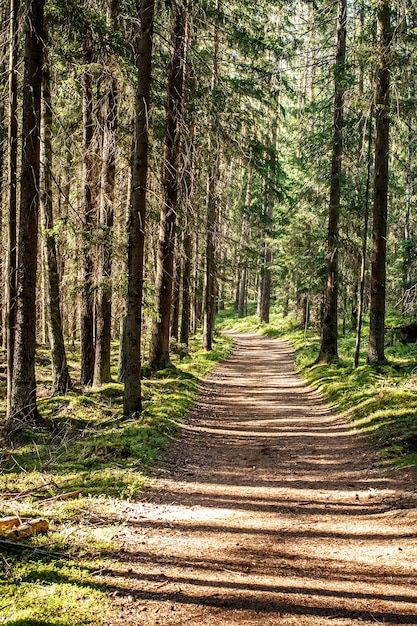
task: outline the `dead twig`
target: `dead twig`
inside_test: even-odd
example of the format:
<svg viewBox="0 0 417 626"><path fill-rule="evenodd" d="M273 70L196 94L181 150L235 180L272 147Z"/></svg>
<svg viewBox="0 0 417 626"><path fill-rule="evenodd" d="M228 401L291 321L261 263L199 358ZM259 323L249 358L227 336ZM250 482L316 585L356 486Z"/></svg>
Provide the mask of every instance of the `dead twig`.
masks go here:
<svg viewBox="0 0 417 626"><path fill-rule="evenodd" d="M76 560L70 554L63 552L58 552L47 550L22 542L18 542L6 539L0 538L0 548L7 549L19 552L28 551L45 556L49 556L69 559Z"/></svg>
<svg viewBox="0 0 417 626"><path fill-rule="evenodd" d="M38 502L38 506L44 506L42 505L48 504L55 501L67 499L73 497L75 497L81 494L81 490L76 490L76 491L60 494L50 498L42 500Z"/></svg>

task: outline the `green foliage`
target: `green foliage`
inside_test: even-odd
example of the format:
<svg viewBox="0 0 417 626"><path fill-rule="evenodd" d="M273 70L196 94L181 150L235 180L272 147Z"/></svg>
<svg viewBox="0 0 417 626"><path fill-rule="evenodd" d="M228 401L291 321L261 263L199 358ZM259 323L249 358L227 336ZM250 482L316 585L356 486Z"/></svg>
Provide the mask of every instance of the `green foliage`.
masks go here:
<svg viewBox="0 0 417 626"><path fill-rule="evenodd" d="M140 417L126 419L122 413L122 386L114 383L82 392L73 391L66 396L41 397L38 405L45 422L44 427L24 431L11 451L4 445L0 450L0 494L29 492L28 496L17 500L0 498L0 516L19 514L23 518L46 517L51 525L47 536L37 536L27 541L28 546L39 550L23 549L23 553L3 544L0 560L0 609L3 622L9 625L28 625L69 626L89 624L97 626L108 622L111 607L105 606L108 589L97 584L94 575L117 550L113 537L124 524L117 510L118 500L135 498L146 486L155 464L162 462L170 442L177 435L179 426L187 417L202 377L230 352L232 340L225 336L218 336L210 353L203 352L196 337L191 340L188 353L173 354L171 367L143 381L144 407ZM43 504L39 502L57 494L81 490L80 497ZM39 351L38 364L42 376L46 379L49 361L45 352Z"/></svg>

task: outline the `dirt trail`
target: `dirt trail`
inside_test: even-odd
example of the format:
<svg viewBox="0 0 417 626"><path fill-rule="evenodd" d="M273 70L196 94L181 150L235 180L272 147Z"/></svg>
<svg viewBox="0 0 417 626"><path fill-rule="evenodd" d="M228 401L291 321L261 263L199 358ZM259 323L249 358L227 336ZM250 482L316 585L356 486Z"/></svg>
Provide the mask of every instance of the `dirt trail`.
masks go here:
<svg viewBox="0 0 417 626"><path fill-rule="evenodd" d="M334 417L294 372L291 347L275 340L247 334L237 335L234 353L204 382L193 415L172 449L171 460L142 501L126 504L124 513L130 521L118 538L123 564L102 576L116 591L112 605L121 615L111 621L112 626L148 625L282 625L417 624L417 501L408 476L385 474L377 468L360 438L351 434L344 420Z"/></svg>

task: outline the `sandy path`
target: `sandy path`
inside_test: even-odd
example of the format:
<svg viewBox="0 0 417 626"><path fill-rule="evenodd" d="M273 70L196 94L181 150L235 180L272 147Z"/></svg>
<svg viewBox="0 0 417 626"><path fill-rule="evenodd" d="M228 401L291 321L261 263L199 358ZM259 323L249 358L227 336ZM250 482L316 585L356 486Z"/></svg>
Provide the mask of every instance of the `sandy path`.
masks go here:
<svg viewBox="0 0 417 626"><path fill-rule="evenodd" d="M417 624L417 503L408 478L384 474L375 466L361 439L352 435L343 420L333 416L294 372L291 348L284 343L253 335L237 335L234 353L214 371L202 387L194 413L178 441L174 443L170 462L141 502L126 504L124 513L130 520L119 536L122 564L107 572L102 580L116 589L112 605L121 615L110 622L115 625L271 625Z"/></svg>

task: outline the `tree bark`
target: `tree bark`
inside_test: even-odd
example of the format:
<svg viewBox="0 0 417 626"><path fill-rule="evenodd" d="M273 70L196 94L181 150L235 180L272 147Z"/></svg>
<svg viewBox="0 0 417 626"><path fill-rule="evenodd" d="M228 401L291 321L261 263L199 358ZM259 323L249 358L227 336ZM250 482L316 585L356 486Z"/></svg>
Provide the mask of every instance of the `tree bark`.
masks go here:
<svg viewBox="0 0 417 626"><path fill-rule="evenodd" d="M4 131L0 131L0 219L0 244L3 244L4 197L4 167L6 147L7 143ZM0 87L0 128L5 129L5 109L4 100L6 96L6 82L2 79L6 74L6 65L4 59L0 67L0 72L2 77ZM4 314L5 310L5 306L3 289L0 287L0 346L5 346L5 339L6 335L5 328L5 319ZM0 286L5 285L5 269L3 261L3 254L0 254ZM6 56L6 46L4 43L0 50L0 54Z"/></svg>
<svg viewBox="0 0 417 626"><path fill-rule="evenodd" d="M166 124L163 171L162 179L163 191L163 199L161 208L159 238L158 244L156 288L157 294L157 316L154 320L153 325L149 359L150 367L155 370L163 369L169 365L169 339L173 284L173 269L176 232L176 217L179 177L178 173L179 167L180 133L184 91L184 67L186 24L186 6L184 0L178 0L174 5L174 23L171 54L168 78L168 89L166 113Z"/></svg>
<svg viewBox="0 0 417 626"><path fill-rule="evenodd" d="M217 127L217 104L215 100L215 94L218 84L219 28L215 22L213 44L213 62L211 86L212 99L211 106L211 125L209 141L209 151L212 159L208 174L207 211L206 218L206 233L204 289L203 324L203 346L205 351L211 351L215 326L216 294L215 234L217 217L217 182L219 174L219 145L216 137ZM219 0L217 0L216 7L219 11Z"/></svg>
<svg viewBox="0 0 417 626"><path fill-rule="evenodd" d="M99 251L98 284L96 312L96 331L95 354L94 384L98 385L111 380L110 364L112 301L112 287L111 283L112 269L112 232L114 220L114 201L116 158L116 134L118 123L118 95L117 63L114 54L110 54L108 60L108 70L106 76L103 142L100 193L99 221L101 236ZM117 28L118 0L107 0L107 27L112 28Z"/></svg>
<svg viewBox="0 0 417 626"><path fill-rule="evenodd" d="M142 317L143 275L145 225L147 200L148 150L149 103L152 69L153 28L154 24L154 0L142 0L138 8L141 22L141 29L137 44L136 57L138 77L136 99L136 110L134 140L134 149L132 169L132 181L128 223L128 290L124 340L124 386L123 409L125 415L140 412L142 408L141 393L141 345Z"/></svg>
<svg viewBox="0 0 417 626"><path fill-rule="evenodd" d="M372 127L373 109L371 109L369 120L368 140L367 159L367 174L365 190L362 241L361 262L357 318L356 339L354 359L354 368L358 367L360 355L360 351L362 335L365 290L366 268L367 265L366 260L368 241L369 213L370 182L371 174L371 160L372 138Z"/></svg>
<svg viewBox="0 0 417 626"><path fill-rule="evenodd" d="M54 393L65 393L71 386L62 327L60 304L60 288L54 229L52 194L52 113L49 65L45 60L42 81L42 95L41 118L42 122L41 135L41 160L42 166L41 177L41 211L44 247L45 283L47 310L48 333L51 352L52 368L52 387Z"/></svg>
<svg viewBox="0 0 417 626"><path fill-rule="evenodd" d="M82 78L83 138L83 215L81 287L81 309L80 332L81 368L80 381L82 385L91 385L93 381L94 367L94 328L93 305L93 260L91 251L92 245L92 233L94 221L93 176L93 159L92 152L93 130L93 101L91 64L92 60L92 54L91 33L86 33L84 44L84 70Z"/></svg>
<svg viewBox="0 0 417 626"><path fill-rule="evenodd" d="M7 360L7 414L9 420L11 416L11 403L15 332L16 306L16 281L17 259L17 153L18 149L17 86L17 67L18 45L19 38L18 27L19 0L10 0L10 31L9 54L9 128L8 132L9 154L8 181L9 190L8 235L6 266L6 334Z"/></svg>
<svg viewBox="0 0 417 626"><path fill-rule="evenodd" d="M174 269L173 290L171 320L170 336L174 339L178 340L179 334L179 325L180 303L181 268L181 259L178 253L174 261L175 268Z"/></svg>
<svg viewBox="0 0 417 626"><path fill-rule="evenodd" d="M338 262L339 228L342 156L343 146L342 142L343 130L343 102L345 90L346 29L347 0L339 0L338 9L337 40L337 46L335 68L334 124L330 189L330 196L328 226L328 248L326 260L327 264L327 280L325 296L325 309L323 319L321 346L318 361L328 363L338 358Z"/></svg>
<svg viewBox="0 0 417 626"><path fill-rule="evenodd" d="M370 313L370 322L368 352L368 364L379 365L385 362L384 346L385 330L386 262L387 211L388 189L389 135L390 85L391 42L392 35L391 22L391 9L389 0L379 0L377 7L377 32L378 58L375 113L376 113L375 152L373 215L373 232L371 266Z"/></svg>
<svg viewBox="0 0 417 626"><path fill-rule="evenodd" d="M44 0L27 0L26 11L25 59L23 94L22 148L18 254L15 345L10 414L8 428L12 430L23 423L35 420L39 417L36 400L35 363L36 335L36 289L39 200L41 92L43 53L43 28Z"/></svg>

